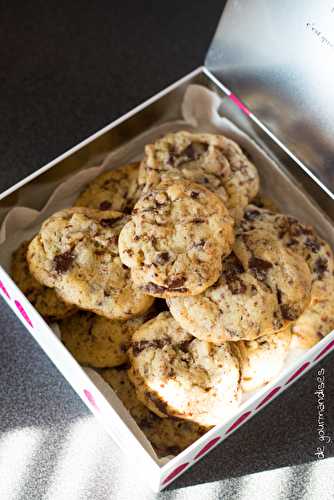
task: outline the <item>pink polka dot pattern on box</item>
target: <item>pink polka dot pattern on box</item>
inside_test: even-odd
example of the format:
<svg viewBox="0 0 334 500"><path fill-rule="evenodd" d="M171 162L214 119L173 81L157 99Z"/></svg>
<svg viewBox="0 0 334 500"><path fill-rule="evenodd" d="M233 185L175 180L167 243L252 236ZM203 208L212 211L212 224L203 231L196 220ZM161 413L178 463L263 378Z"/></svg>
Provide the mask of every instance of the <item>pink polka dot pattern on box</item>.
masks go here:
<svg viewBox="0 0 334 500"><path fill-rule="evenodd" d="M252 412L253 411L248 411L246 412L240 416L238 418L228 429L225 433L226 434L230 433L233 430L243 423L249 416Z"/></svg>
<svg viewBox="0 0 334 500"><path fill-rule="evenodd" d="M0 281L0 289L7 298L10 299L10 296L6 288L1 280Z"/></svg>
<svg viewBox="0 0 334 500"><path fill-rule="evenodd" d="M206 443L206 444L197 454L194 458L194 460L198 459L199 458L217 443L221 440L221 436L217 436L219 437L214 438Z"/></svg>
<svg viewBox="0 0 334 500"><path fill-rule="evenodd" d="M163 485L167 483L173 479L185 469L189 464L189 462L185 463L184 463L178 466L164 479L162 483Z"/></svg>
<svg viewBox="0 0 334 500"><path fill-rule="evenodd" d="M92 394L89 390L85 389L83 391L86 398L91 405L92 406L98 411L100 411L98 406Z"/></svg>
<svg viewBox="0 0 334 500"><path fill-rule="evenodd" d="M269 392L261 402L257 405L256 409L260 408L262 406L267 402L273 398L279 391L281 388L281 386L277 386Z"/></svg>
<svg viewBox="0 0 334 500"><path fill-rule="evenodd" d="M332 340L332 341L328 343L326 347L322 349L322 351L318 354L314 360L315 361L316 361L322 357L323 355L334 347L334 340Z"/></svg>
<svg viewBox="0 0 334 500"><path fill-rule="evenodd" d="M310 362L306 362L298 368L290 377L285 384L286 385L288 384L302 373L310 364Z"/></svg>
<svg viewBox="0 0 334 500"><path fill-rule="evenodd" d="M33 325L31 320L27 313L20 302L18 300L14 300L15 304L20 313L27 323L33 328Z"/></svg>

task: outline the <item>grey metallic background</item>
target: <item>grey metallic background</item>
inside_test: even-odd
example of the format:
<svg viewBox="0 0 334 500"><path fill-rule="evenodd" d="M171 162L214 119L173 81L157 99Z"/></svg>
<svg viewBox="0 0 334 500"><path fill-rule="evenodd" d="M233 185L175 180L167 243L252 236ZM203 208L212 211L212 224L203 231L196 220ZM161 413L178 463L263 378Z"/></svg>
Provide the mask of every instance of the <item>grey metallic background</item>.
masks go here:
<svg viewBox="0 0 334 500"><path fill-rule="evenodd" d="M35 2L28 7L17 1L2 8L0 39L1 54L0 61L1 120L0 133L0 190L3 190L170 83L202 63L222 8L222 2L212 1L203 8L203 2L133 3L125 0L119 4L104 1L80 3L80 7L59 2ZM104 432L15 316L0 302L1 331L0 344L0 499L100 500L113 499L118 500L155 498L136 477L136 471L130 470L124 455ZM334 444L326 446L326 460L316 462L314 452L317 446L316 372L321 366L325 368L326 379L327 425L334 439L334 359L331 355L324 361L157 497L167 499L254 499L267 497L273 499L331 499L334 491Z"/></svg>
<svg viewBox="0 0 334 500"><path fill-rule="evenodd" d="M334 114L334 4L332 0L253 0L249 1L229 0L206 61L207 66L231 89L241 98L258 118L300 159L334 192L334 170L333 166L334 148L333 130Z"/></svg>

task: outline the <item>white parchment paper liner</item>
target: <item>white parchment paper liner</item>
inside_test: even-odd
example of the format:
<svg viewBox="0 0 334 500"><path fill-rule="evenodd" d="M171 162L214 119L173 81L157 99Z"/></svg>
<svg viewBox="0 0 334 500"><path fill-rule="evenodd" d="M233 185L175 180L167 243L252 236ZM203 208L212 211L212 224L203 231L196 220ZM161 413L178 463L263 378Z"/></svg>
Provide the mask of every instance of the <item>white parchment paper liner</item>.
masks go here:
<svg viewBox="0 0 334 500"><path fill-rule="evenodd" d="M299 186L251 139L222 114L223 110L221 97L199 85L190 85L186 91L182 105L182 120L162 124L144 132L125 145L101 157L92 158L81 170L57 186L41 211L25 207L15 207L9 211L0 228L0 263L9 272L12 253L22 241L31 239L38 231L43 221L55 212L72 205L79 194L90 181L102 173L118 166L141 158L146 144L167 133L179 130L187 130L222 133L238 142L251 156L259 171L261 179L261 191L271 197L281 210L315 226L320 234L334 247L334 233L332 225L324 215L310 200ZM151 454L155 455L152 446L115 394L98 373L91 369L84 369L118 412L122 415L128 426ZM299 350L290 353L283 369L295 361L303 351ZM156 459L161 465L167 462L171 457ZM58 325L51 325L55 335L59 336ZM255 392L244 394L243 402L251 397ZM49 190L51 186L43 186L43 190ZM44 192L39 191L41 198ZM37 195L32 193L32 198Z"/></svg>

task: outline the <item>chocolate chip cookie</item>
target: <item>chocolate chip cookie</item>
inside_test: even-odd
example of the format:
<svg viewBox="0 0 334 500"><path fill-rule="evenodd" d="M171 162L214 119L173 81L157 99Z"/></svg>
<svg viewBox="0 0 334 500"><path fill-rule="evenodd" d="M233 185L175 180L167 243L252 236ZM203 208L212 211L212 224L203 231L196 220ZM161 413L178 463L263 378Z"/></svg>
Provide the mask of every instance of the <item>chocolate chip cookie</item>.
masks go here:
<svg viewBox="0 0 334 500"><path fill-rule="evenodd" d="M152 411L161 417L172 416L192 421L204 426L212 426L220 423L234 412L238 406L240 400L239 381L239 365L237 357L233 353L229 343L218 346L194 338L177 323L168 312L164 312L145 324L134 334L129 352L131 367L129 371L129 378L135 386L138 398Z"/></svg>
<svg viewBox="0 0 334 500"><path fill-rule="evenodd" d="M221 197L233 217L238 220L242 217L243 210L257 193L259 188L259 179L257 169L235 142L222 135L218 135L182 131L167 135L154 143L145 147L145 156L140 167L139 181L147 191L167 178L179 179L184 178L203 185Z"/></svg>
<svg viewBox="0 0 334 500"><path fill-rule="evenodd" d="M311 276L304 259L289 250L273 234L258 230L241 233L236 239L233 249L233 254L223 261L222 273L215 284L196 297L175 297L167 300L171 313L184 329L196 337L219 345L227 341L250 340L282 330L301 315L310 302Z"/></svg>
<svg viewBox="0 0 334 500"><path fill-rule="evenodd" d="M85 365L97 368L101 368L114 367L126 363L128 359L127 350L129 348L132 336L137 329L147 320L146 316L142 316L123 321L119 320L113 320L85 311L80 311L68 319L64 320L59 323L62 341L79 363Z"/></svg>
<svg viewBox="0 0 334 500"><path fill-rule="evenodd" d="M122 262L132 270L131 276L134 281L145 293L162 298L166 297L198 294L215 282L221 272L221 259L230 252L234 240L233 221L220 198L202 186L183 180L174 180L164 182L142 196L135 206L131 219L122 229L119 239L119 251Z"/></svg>
<svg viewBox="0 0 334 500"><path fill-rule="evenodd" d="M251 205L246 210L240 225L237 231L244 231L261 228L277 235L281 242L292 251L304 258L312 274L312 300L316 299L317 295L322 295L322 282L328 278L332 278L334 271L334 260L332 251L328 244L317 235L313 227L299 222L296 218L289 215L277 213L266 209L262 209Z"/></svg>
<svg viewBox="0 0 334 500"><path fill-rule="evenodd" d="M317 293L309 307L305 311L292 326L291 329L293 336L293 344L307 349L312 347L325 336L329 334L334 328L334 277L329 277L322 281L321 286L318 282Z"/></svg>
<svg viewBox="0 0 334 500"><path fill-rule="evenodd" d="M76 309L73 305L65 303L56 293L54 289L44 286L37 281L30 272L27 260L27 250L29 245L29 241L24 241L14 253L12 257L11 274L14 281L27 298L42 316L48 321L52 322L69 316L75 313Z"/></svg>
<svg viewBox="0 0 334 500"><path fill-rule="evenodd" d="M137 288L132 282L129 269L122 265L118 250L118 237L122 228L129 218L118 212L76 207L58 212L44 222L39 233L32 241L29 246L27 255L30 271L39 282L54 289L63 300L80 308L89 310L110 319L127 319L142 314L151 306L153 299Z"/></svg>
<svg viewBox="0 0 334 500"><path fill-rule="evenodd" d="M174 418L161 418L151 411L142 403L138 399L134 387L130 381L127 374L127 369L106 369L100 373L105 380L114 390L124 405L151 443L159 457L164 457L178 454L202 436L208 430L195 423L183 420L179 420Z"/></svg>
<svg viewBox="0 0 334 500"><path fill-rule="evenodd" d="M94 208L101 210L114 210L130 214L133 207L139 198L141 193L142 189L138 182L139 163L135 162L106 172L94 179L79 196L75 202L75 206Z"/></svg>
<svg viewBox="0 0 334 500"><path fill-rule="evenodd" d="M272 211L255 207L251 205L246 210L241 226L246 229L262 227L276 234L288 248L304 258L310 270L312 276L311 303L305 311L292 327L293 337L293 343L311 347L334 328L333 316L334 312L334 260L333 253L329 245L319 237L312 226L303 224L294 217L284 214L277 214Z"/></svg>
<svg viewBox="0 0 334 500"><path fill-rule="evenodd" d="M245 392L253 391L272 381L280 373L283 368L285 360L287 356L291 340L291 336L290 327L280 332L270 335L259 337L258 339L249 341L242 341L235 343L239 354L239 358L241 374L241 389Z"/></svg>

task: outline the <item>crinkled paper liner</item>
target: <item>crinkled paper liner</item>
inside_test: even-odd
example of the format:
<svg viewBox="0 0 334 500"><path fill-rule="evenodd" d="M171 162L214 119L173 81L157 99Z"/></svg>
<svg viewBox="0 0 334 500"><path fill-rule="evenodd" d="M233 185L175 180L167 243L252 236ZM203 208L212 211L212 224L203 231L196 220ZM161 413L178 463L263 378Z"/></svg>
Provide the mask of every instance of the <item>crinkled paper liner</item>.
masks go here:
<svg viewBox="0 0 334 500"><path fill-rule="evenodd" d="M89 182L102 173L126 163L138 160L142 157L145 144L150 143L166 133L181 130L222 133L240 144L251 156L258 169L261 179L261 191L269 196L283 212L294 215L303 221L310 223L334 246L333 228L325 216L308 198L299 186L252 140L229 120L221 115L222 101L218 95L199 85L190 85L186 91L182 105L183 120L168 122L147 130L125 145L105 155L93 158L78 172L58 185L44 206L40 211L19 205L10 210L3 221L0 231L0 263L9 273L12 252L24 241L31 239L38 231L43 221L57 211L72 206L77 197ZM110 387L96 371L85 367L85 371L143 445L151 454L155 455L151 444ZM284 369L297 359L303 351L299 349L289 353ZM44 184L39 191L41 199L50 190L50 186ZM160 459L156 458L157 462L163 466L171 457L165 457ZM60 336L58 325L51 326L55 335ZM243 401L251 397L255 392L244 394ZM26 203L32 202L36 195L31 192L31 200L26 198Z"/></svg>

